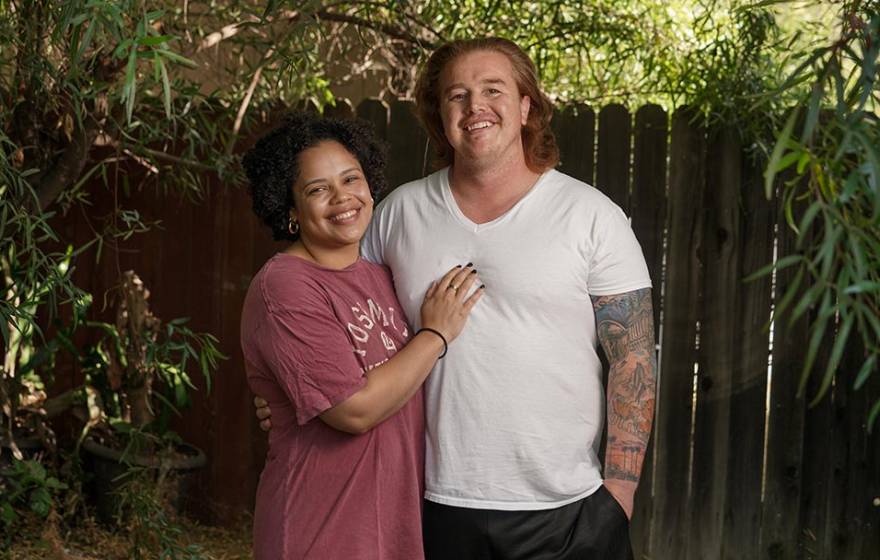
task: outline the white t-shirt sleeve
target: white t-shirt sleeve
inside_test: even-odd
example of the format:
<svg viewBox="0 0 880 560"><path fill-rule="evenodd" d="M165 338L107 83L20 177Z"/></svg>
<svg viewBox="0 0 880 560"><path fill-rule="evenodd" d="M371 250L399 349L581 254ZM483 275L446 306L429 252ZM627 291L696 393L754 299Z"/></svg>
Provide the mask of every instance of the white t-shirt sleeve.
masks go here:
<svg viewBox="0 0 880 560"><path fill-rule="evenodd" d="M360 244L361 257L370 262L378 264L384 264L384 240L382 235L384 220L384 215L387 209L384 201L375 208L372 219Z"/></svg>
<svg viewBox="0 0 880 560"><path fill-rule="evenodd" d="M590 245L592 252L589 258L589 276L587 288L590 296L613 295L651 287L651 281L641 248L630 226L628 218L618 206L609 201L607 206L601 209L593 223L593 227L590 233Z"/></svg>

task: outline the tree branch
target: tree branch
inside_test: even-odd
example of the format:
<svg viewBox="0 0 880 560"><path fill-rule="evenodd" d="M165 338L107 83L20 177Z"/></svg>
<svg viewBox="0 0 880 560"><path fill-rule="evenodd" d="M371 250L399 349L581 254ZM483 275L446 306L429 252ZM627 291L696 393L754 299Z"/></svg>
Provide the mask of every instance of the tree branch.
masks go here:
<svg viewBox="0 0 880 560"><path fill-rule="evenodd" d="M433 35L438 39L440 44L447 43L446 38L438 31L433 28L424 21L405 11L397 12L411 22ZM332 3L324 6L324 10L343 4L355 4L362 7L367 7L381 9L388 8L387 4L373 1L364 0L351 3L350 1Z"/></svg>
<svg viewBox="0 0 880 560"><path fill-rule="evenodd" d="M377 23L360 17L342 13L327 11L328 7L343 4L338 1L310 14L317 19L351 24L380 32L390 37L408 42L426 49L433 49L437 47L437 43L423 39L389 24ZM260 18L252 16L235 23L224 26L219 30L209 34L199 43L195 52L200 52L236 35L243 29L245 24L261 22ZM277 19L281 19L291 22L303 16L301 12L288 10L280 13L278 18L266 18L269 23ZM427 25L408 14L403 14L406 18L435 35L443 42L445 42L441 34ZM358 4L369 5L377 5L373 2L361 2Z"/></svg>
<svg viewBox="0 0 880 560"><path fill-rule="evenodd" d="M91 111L83 114L80 120L83 124L74 127L70 135L70 142L64 147L61 155L50 166L44 174L37 175L34 186L39 198L40 209L45 210L67 186L73 184L79 177L88 162L88 156L91 148L104 128L107 117L113 118L116 113L121 113L123 106L116 106L112 112L109 108L110 102L106 93L101 93L93 100ZM124 60L111 57L102 57L92 72L97 82L110 83L117 79L126 64Z"/></svg>
<svg viewBox="0 0 880 560"><path fill-rule="evenodd" d="M382 33L390 37L408 42L416 45L424 49L432 50L438 47L436 43L420 38L408 32L399 29L391 25L382 23L377 23L352 15L331 12L322 9L315 12L314 16L318 19L347 23L366 28Z"/></svg>
<svg viewBox="0 0 880 560"><path fill-rule="evenodd" d="M155 158L156 159L171 163L188 166L203 172L211 172L216 171L216 168L194 161L169 154L168 153L144 147L138 147L137 149L145 154Z"/></svg>
<svg viewBox="0 0 880 560"><path fill-rule="evenodd" d="M214 46L225 40L235 36L243 29L246 29L245 24L252 23L259 23L263 20L255 16L250 16L238 22L224 26L219 30L209 34L200 42L195 51L197 53ZM300 12L288 10L281 13L281 18L291 23L300 17ZM267 22L272 22L277 18L267 18Z"/></svg>
<svg viewBox="0 0 880 560"><path fill-rule="evenodd" d="M237 113L233 128L232 134L226 147L226 154L231 155L243 120L254 92L260 80L263 68L274 52L274 48L270 48L264 55L260 63L253 76Z"/></svg>
<svg viewBox="0 0 880 560"><path fill-rule="evenodd" d="M49 170L38 182L35 186L39 199L40 210L44 210L55 200L65 187L75 182L82 172L88 160L88 154L100 128L96 122L90 120L90 124L74 129L70 143L66 146L61 156L54 162Z"/></svg>

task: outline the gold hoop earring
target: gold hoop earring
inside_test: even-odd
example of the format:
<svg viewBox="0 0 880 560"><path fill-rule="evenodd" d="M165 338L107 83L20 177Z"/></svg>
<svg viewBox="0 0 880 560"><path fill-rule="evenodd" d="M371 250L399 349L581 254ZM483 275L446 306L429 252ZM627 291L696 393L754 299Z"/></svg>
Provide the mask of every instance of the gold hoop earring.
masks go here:
<svg viewBox="0 0 880 560"><path fill-rule="evenodd" d="M295 235L299 233L300 227L297 221L296 221L291 217L290 219L289 217L288 227L288 231L291 235Z"/></svg>

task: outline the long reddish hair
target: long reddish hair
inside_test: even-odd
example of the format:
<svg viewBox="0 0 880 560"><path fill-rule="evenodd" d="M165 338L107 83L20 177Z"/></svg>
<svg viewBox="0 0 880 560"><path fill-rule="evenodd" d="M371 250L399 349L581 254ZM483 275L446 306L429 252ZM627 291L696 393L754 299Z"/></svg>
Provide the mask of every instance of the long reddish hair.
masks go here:
<svg viewBox="0 0 880 560"><path fill-rule="evenodd" d="M510 40L494 37L473 39L452 41L434 51L424 66L416 84L415 93L417 114L436 148L439 167L450 165L454 162L454 151L446 137L440 113L440 75L447 65L465 54L477 51L493 51L505 55L511 62L517 87L520 95L529 96L530 108L526 124L522 127L522 140L526 163L530 170L540 173L555 166L559 160L559 152L550 125L553 112L553 104L539 87L536 68L526 53Z"/></svg>

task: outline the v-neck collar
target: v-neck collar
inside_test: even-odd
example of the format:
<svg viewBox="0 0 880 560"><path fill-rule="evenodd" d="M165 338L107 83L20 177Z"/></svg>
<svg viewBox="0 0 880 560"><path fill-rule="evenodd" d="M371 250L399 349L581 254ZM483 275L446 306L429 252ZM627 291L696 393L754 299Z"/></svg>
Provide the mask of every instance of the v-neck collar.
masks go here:
<svg viewBox="0 0 880 560"><path fill-rule="evenodd" d="M553 170L546 171L540 175L532 186L512 207L496 218L488 222L480 224L474 222L465 215L460 208L451 190L451 184L449 178L451 171L451 167L440 173L440 186L443 199L449 211L464 228L474 233L478 233L489 230L502 224L524 204L530 199Z"/></svg>

